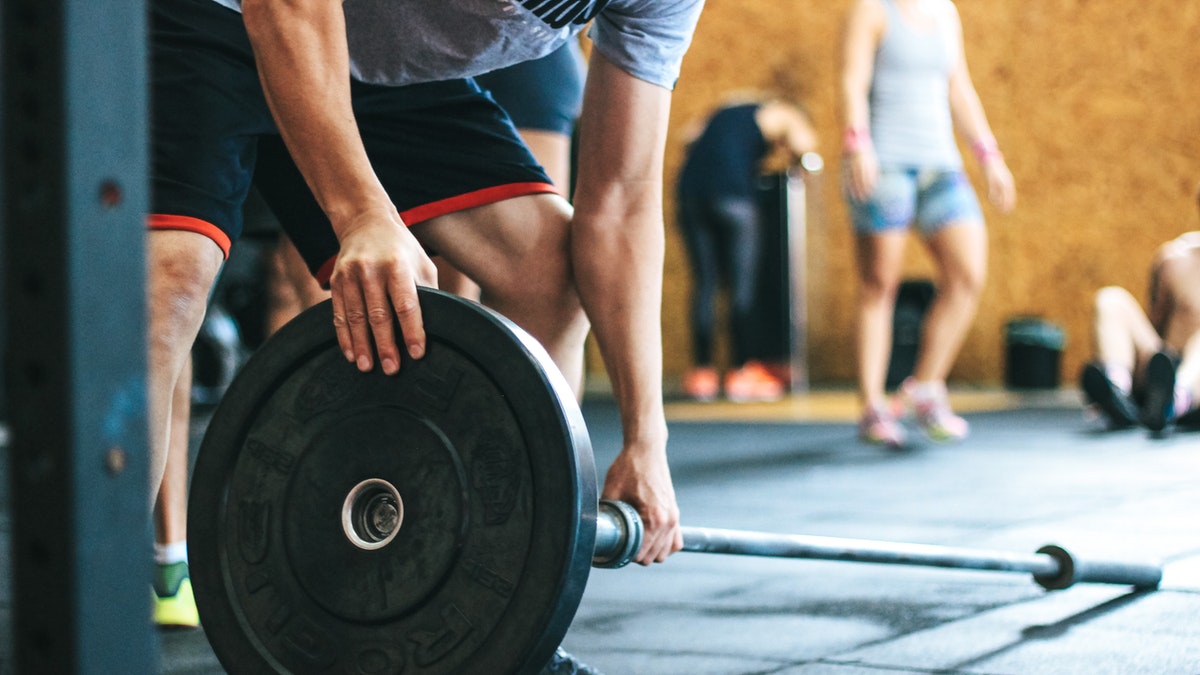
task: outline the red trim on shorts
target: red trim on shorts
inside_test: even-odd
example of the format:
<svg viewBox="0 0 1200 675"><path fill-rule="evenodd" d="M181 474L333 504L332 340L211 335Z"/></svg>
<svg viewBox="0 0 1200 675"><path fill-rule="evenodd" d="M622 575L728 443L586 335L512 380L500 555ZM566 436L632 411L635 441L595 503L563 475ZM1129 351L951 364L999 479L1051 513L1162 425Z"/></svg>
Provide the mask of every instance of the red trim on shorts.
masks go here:
<svg viewBox="0 0 1200 675"><path fill-rule="evenodd" d="M231 239L219 228L205 220L187 216L160 214L150 214L147 220L147 225L150 229L163 230L178 230L198 233L209 238L220 247L225 258L229 256L231 245Z"/></svg>
<svg viewBox="0 0 1200 675"><path fill-rule="evenodd" d="M330 280L334 265L337 259L336 254L321 265L316 274L315 277L322 289L329 290L330 286Z"/></svg>
<svg viewBox="0 0 1200 675"><path fill-rule="evenodd" d="M410 226L441 216L475 207L487 205L515 197L534 194L546 193L561 194L553 184L541 182L524 182L499 185L470 192L414 207L399 213L404 223ZM321 265L316 274L317 281L323 288L328 289L336 255Z"/></svg>
<svg viewBox="0 0 1200 675"><path fill-rule="evenodd" d="M520 196L542 193L553 193L558 194L558 190L551 183L535 182L524 182L499 185L466 193L415 207L400 213L401 219L410 226L439 216Z"/></svg>

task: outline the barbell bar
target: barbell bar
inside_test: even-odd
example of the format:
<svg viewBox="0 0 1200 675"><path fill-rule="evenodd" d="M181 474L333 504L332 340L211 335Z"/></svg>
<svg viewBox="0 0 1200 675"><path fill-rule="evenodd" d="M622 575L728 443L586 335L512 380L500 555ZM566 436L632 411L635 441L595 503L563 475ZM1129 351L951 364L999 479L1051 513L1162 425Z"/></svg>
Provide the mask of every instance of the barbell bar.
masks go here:
<svg viewBox="0 0 1200 675"><path fill-rule="evenodd" d="M683 526L683 551L690 552L920 566L985 571L1029 573L1045 590L1061 590L1080 582L1129 585L1139 590L1157 589L1162 577L1162 567L1150 562L1092 561L1080 560L1062 546L1048 544L1029 554L992 550L811 535L788 534ZM636 510L625 502L604 500L598 504L596 550L592 565L601 568L618 568L627 565L640 549L644 527Z"/></svg>

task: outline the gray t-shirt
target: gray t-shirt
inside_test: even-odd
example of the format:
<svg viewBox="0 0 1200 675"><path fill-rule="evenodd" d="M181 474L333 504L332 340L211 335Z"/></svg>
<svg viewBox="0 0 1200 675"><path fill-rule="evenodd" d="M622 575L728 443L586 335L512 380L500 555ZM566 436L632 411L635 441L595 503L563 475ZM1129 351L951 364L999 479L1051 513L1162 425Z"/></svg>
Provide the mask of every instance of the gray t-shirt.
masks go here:
<svg viewBox="0 0 1200 675"><path fill-rule="evenodd" d="M589 20L594 22L589 34L597 50L623 70L640 79L670 89L678 79L682 58L690 43L704 0L345 0L344 5L353 77L367 83L397 85L468 77L546 55L578 33ZM231 9L240 10L240 0L213 0Z"/></svg>
<svg viewBox="0 0 1200 675"><path fill-rule="evenodd" d="M953 7L936 7L935 29L928 31L917 29L901 15L893 0L881 0L887 12L887 29L876 51L870 95L871 135L880 163L885 165L930 168L959 168L963 164L955 140L949 101L949 79L957 63L959 47L952 19ZM949 0L937 0L936 4L948 4Z"/></svg>

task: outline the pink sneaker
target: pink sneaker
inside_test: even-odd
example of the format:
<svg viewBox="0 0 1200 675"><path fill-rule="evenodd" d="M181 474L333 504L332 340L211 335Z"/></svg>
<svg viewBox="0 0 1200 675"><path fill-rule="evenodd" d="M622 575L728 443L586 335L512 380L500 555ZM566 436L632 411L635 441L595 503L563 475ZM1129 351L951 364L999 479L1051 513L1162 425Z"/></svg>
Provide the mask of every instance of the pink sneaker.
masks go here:
<svg viewBox="0 0 1200 675"><path fill-rule="evenodd" d="M949 441L961 441L969 435L969 424L965 419L953 413L949 406L947 393L944 383L931 383L919 384L910 378L901 384L901 390L905 398L911 403L917 423L931 440L942 442Z"/></svg>
<svg viewBox="0 0 1200 675"><path fill-rule="evenodd" d="M874 406L868 406L859 422L859 438L868 443L895 449L903 448L907 440L907 433L904 427L888 407Z"/></svg>

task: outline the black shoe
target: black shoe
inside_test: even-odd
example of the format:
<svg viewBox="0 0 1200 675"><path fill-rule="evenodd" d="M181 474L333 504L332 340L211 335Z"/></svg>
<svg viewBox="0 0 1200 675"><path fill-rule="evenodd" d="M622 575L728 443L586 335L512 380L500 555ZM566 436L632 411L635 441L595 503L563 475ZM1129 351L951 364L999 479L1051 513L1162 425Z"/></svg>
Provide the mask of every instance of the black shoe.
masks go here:
<svg viewBox="0 0 1200 675"><path fill-rule="evenodd" d="M550 662L540 671L539 675L602 675L600 672L580 662L560 647L559 647L551 658Z"/></svg>
<svg viewBox="0 0 1200 675"><path fill-rule="evenodd" d="M1093 362L1086 365L1081 374L1081 387L1089 401L1099 407L1108 420L1110 428L1118 429L1131 427L1139 422L1139 412L1131 398L1110 380L1099 365Z"/></svg>
<svg viewBox="0 0 1200 675"><path fill-rule="evenodd" d="M1175 421L1176 428L1184 428L1190 430L1200 429L1200 408L1193 407L1185 413L1179 414Z"/></svg>
<svg viewBox="0 0 1200 675"><path fill-rule="evenodd" d="M1149 360L1146 373L1146 392L1140 416L1142 423L1153 432L1160 432L1175 418L1174 397L1176 362L1165 352L1157 352Z"/></svg>

